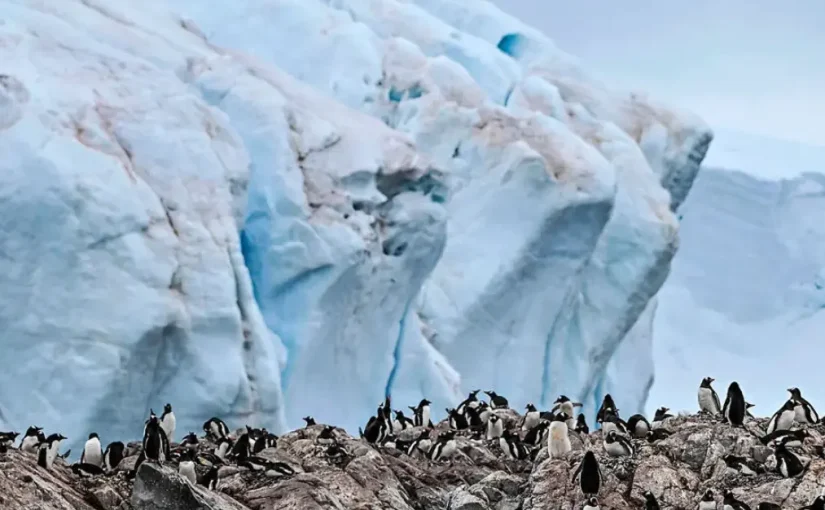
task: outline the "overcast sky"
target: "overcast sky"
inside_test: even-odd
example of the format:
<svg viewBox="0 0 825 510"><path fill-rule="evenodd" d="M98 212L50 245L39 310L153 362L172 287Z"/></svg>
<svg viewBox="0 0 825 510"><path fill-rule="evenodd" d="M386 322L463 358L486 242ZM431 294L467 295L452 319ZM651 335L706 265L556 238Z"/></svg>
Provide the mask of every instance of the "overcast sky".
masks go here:
<svg viewBox="0 0 825 510"><path fill-rule="evenodd" d="M642 89L698 113L715 128L728 129L825 146L825 0L493 0L501 8L543 30L562 49L579 57L588 68L598 73L607 81L623 86Z"/></svg>

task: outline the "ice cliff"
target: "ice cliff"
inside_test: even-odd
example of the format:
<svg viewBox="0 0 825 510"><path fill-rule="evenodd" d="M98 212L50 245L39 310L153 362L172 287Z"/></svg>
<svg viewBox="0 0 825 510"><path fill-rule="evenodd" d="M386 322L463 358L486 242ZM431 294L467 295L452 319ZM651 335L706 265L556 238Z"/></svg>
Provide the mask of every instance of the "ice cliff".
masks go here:
<svg viewBox="0 0 825 510"><path fill-rule="evenodd" d="M0 0L0 218L2 366L0 373L0 425L21 429L34 419L79 441L91 429L128 438L149 407L175 404L179 430L195 429L214 414L234 425L246 422L281 429L307 415L354 430L388 391L401 403L429 397L441 410L470 389L494 387L520 408L529 401L546 407L562 392L593 405L606 391L617 392L618 406L627 413L644 405L652 371L650 351L654 296L667 275L679 238L673 210L686 198L712 136L701 120L640 95L609 90L543 35L483 2L464 0L252 0L225 2L73 0L48 3Z"/></svg>

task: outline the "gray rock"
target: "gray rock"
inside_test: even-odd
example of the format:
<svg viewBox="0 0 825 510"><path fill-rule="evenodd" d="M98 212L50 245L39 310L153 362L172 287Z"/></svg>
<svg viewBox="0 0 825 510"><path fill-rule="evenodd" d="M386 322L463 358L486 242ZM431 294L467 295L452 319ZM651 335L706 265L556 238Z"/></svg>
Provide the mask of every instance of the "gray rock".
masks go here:
<svg viewBox="0 0 825 510"><path fill-rule="evenodd" d="M138 469L131 500L131 504L135 510L243 510L247 508L239 503L214 492L192 485L181 477L174 469L149 462L143 462Z"/></svg>

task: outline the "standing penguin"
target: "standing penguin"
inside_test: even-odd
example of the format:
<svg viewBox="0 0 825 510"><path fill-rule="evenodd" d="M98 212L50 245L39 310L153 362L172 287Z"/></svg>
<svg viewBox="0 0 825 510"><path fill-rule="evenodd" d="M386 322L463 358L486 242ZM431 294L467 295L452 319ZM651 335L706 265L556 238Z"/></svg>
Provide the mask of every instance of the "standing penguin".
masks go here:
<svg viewBox="0 0 825 510"><path fill-rule="evenodd" d="M642 414L636 414L631 416L627 423L628 430L635 438L644 438L652 428L650 424Z"/></svg>
<svg viewBox="0 0 825 510"><path fill-rule="evenodd" d="M111 471L116 468L124 457L125 449L124 443L117 441L118 442L113 442L107 445L104 455L104 469Z"/></svg>
<svg viewBox="0 0 825 510"><path fill-rule="evenodd" d="M468 423L465 415L460 413L454 409L445 409L448 415L448 422L451 429L458 430L462 430L468 428Z"/></svg>
<svg viewBox="0 0 825 510"><path fill-rule="evenodd" d="M484 391L490 398L490 407L493 409L505 409L509 408L509 404L508 400L504 397L499 395L494 391Z"/></svg>
<svg viewBox="0 0 825 510"><path fill-rule="evenodd" d="M399 430L405 430L408 428L413 428L415 425L413 421L408 418L404 415L403 411L397 410L395 413L395 421L397 422Z"/></svg>
<svg viewBox="0 0 825 510"><path fill-rule="evenodd" d="M698 510L717 510L717 505L713 491L711 489L707 489L703 495L700 501L698 506Z"/></svg>
<svg viewBox="0 0 825 510"><path fill-rule="evenodd" d="M469 393L468 398L461 402L457 408L455 409L458 413L464 415L466 407L476 407L480 404L476 395L482 390L474 390Z"/></svg>
<svg viewBox="0 0 825 510"><path fill-rule="evenodd" d="M552 412L557 412L566 414L569 418L573 418L575 415L575 407L582 407L582 403L576 403L572 401L565 395L561 395L554 401L554 407L552 408Z"/></svg>
<svg viewBox="0 0 825 510"><path fill-rule="evenodd" d="M736 499L734 495L729 490L725 490L723 494L723 510L751 510L749 506L743 502Z"/></svg>
<svg viewBox="0 0 825 510"><path fill-rule="evenodd" d="M718 415L722 409L718 395L710 384L716 380L710 377L705 377L701 383L698 392L698 401L701 412L713 415Z"/></svg>
<svg viewBox="0 0 825 510"><path fill-rule="evenodd" d="M182 453L179 463L179 474L191 484L193 485L197 484L197 477L194 465L195 455L195 451L187 449Z"/></svg>
<svg viewBox="0 0 825 510"><path fill-rule="evenodd" d="M577 418L577 422L575 428L575 432L585 435L589 434L589 428L586 422L585 414L579 414Z"/></svg>
<svg viewBox="0 0 825 510"><path fill-rule="evenodd" d="M529 455L528 450L520 440L518 435L512 434L509 430L505 430L499 440L499 446L508 458L515 460L525 460Z"/></svg>
<svg viewBox="0 0 825 510"><path fill-rule="evenodd" d="M798 456L787 449L784 445L780 444L776 448L774 452L776 463L776 469L783 477L788 478L796 477L804 471L807 465L802 462Z"/></svg>
<svg viewBox="0 0 825 510"><path fill-rule="evenodd" d="M167 450L165 434L160 426L160 422L156 415L151 415L145 427L143 441L142 440L143 450L143 454L146 459L155 461L161 463L167 459L166 455L168 450Z"/></svg>
<svg viewBox="0 0 825 510"><path fill-rule="evenodd" d="M813 424L818 423L820 419L818 414L812 405L807 400L802 397L801 392L798 388L794 387L787 390L791 393L791 399L795 405L795 420L799 423L806 423Z"/></svg>
<svg viewBox="0 0 825 510"><path fill-rule="evenodd" d="M766 434L769 435L779 430L788 430L793 426L796 414L794 401L789 399L783 405L771 418L767 426Z"/></svg>
<svg viewBox="0 0 825 510"><path fill-rule="evenodd" d="M486 439L491 440L499 438L502 436L504 428L504 424L498 415L493 414L490 418L487 423Z"/></svg>
<svg viewBox="0 0 825 510"><path fill-rule="evenodd" d="M604 439L604 446L605 450L611 457L632 456L634 453L634 449L629 439L620 435L615 431L610 431Z"/></svg>
<svg viewBox="0 0 825 510"><path fill-rule="evenodd" d="M580 477L580 488L583 495L588 496L593 496L598 495L603 478L598 461L591 450L587 450L581 462L573 475L571 482L574 482L577 476Z"/></svg>
<svg viewBox="0 0 825 510"><path fill-rule="evenodd" d="M532 403L528 403L525 408L526 412L523 419L522 430L528 431L537 426L540 420L540 414L536 407Z"/></svg>
<svg viewBox="0 0 825 510"><path fill-rule="evenodd" d="M34 453L38 451L38 446L42 443L46 441L46 438L42 431L43 429L39 427L30 426L27 430L21 442L19 449L22 451L29 453Z"/></svg>
<svg viewBox="0 0 825 510"><path fill-rule="evenodd" d="M550 458L557 458L565 455L573 449L568 434L567 419L567 415L562 413L556 415L550 426L548 441L548 453Z"/></svg>
<svg viewBox="0 0 825 510"><path fill-rule="evenodd" d="M603 401L599 410L596 418L598 423L602 423L606 412L611 411L618 416L618 410L610 394L606 394L603 399Z"/></svg>
<svg viewBox="0 0 825 510"><path fill-rule="evenodd" d="M597 498L593 497L591 497L587 499L582 508L582 510L600 510L600 507Z"/></svg>
<svg viewBox="0 0 825 510"><path fill-rule="evenodd" d="M726 421L733 426L742 426L744 421L746 410L746 405L744 396L737 382L733 381L729 386L725 402L723 406L723 414Z"/></svg>
<svg viewBox="0 0 825 510"><path fill-rule="evenodd" d="M455 440L456 431L450 430L441 434L432 445L428 454L429 460L437 462L443 460L450 459L457 450L457 446Z"/></svg>
<svg viewBox="0 0 825 510"><path fill-rule="evenodd" d="M82 452L80 462L82 464L90 464L99 467L103 467L103 453L98 434L94 432L90 434Z"/></svg>
<svg viewBox="0 0 825 510"><path fill-rule="evenodd" d="M430 433L428 430L423 430L419 435L410 445L407 451L407 455L412 456L415 451L420 451L426 455L428 452L432 444L432 442L429 437Z"/></svg>
<svg viewBox="0 0 825 510"><path fill-rule="evenodd" d="M43 468L47 469L51 469L55 460L58 456L60 444L66 437L61 434L51 434L45 441L39 445L38 454L38 465Z"/></svg>
<svg viewBox="0 0 825 510"><path fill-rule="evenodd" d="M161 416L160 421L161 427L166 435L168 442L171 443L173 442L173 438L176 426L176 418L171 405L172 404L166 403L164 407L164 411Z"/></svg>
<svg viewBox="0 0 825 510"><path fill-rule="evenodd" d="M655 496L651 491L647 490L644 494L645 500L645 510L660 510L659 504Z"/></svg>
<svg viewBox="0 0 825 510"><path fill-rule="evenodd" d="M424 426L425 427L433 428L433 425L431 421L431 402L426 399L422 399L419 403L417 407L409 407L414 413L414 425L418 427Z"/></svg>
<svg viewBox="0 0 825 510"><path fill-rule="evenodd" d="M523 442L532 446L538 446L544 441L551 423L547 421L542 420L534 427L527 432L524 437Z"/></svg>

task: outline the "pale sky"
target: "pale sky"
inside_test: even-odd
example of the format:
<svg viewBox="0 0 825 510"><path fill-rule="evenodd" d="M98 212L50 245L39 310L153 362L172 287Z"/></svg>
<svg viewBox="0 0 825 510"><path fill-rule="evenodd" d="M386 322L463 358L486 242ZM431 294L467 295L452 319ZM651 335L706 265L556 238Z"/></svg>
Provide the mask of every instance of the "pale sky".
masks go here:
<svg viewBox="0 0 825 510"><path fill-rule="evenodd" d="M541 29L562 49L580 58L585 66L608 82L624 87L646 90L655 96L698 113L715 129L730 130L791 140L825 147L825 0L493 0L499 7Z"/></svg>

